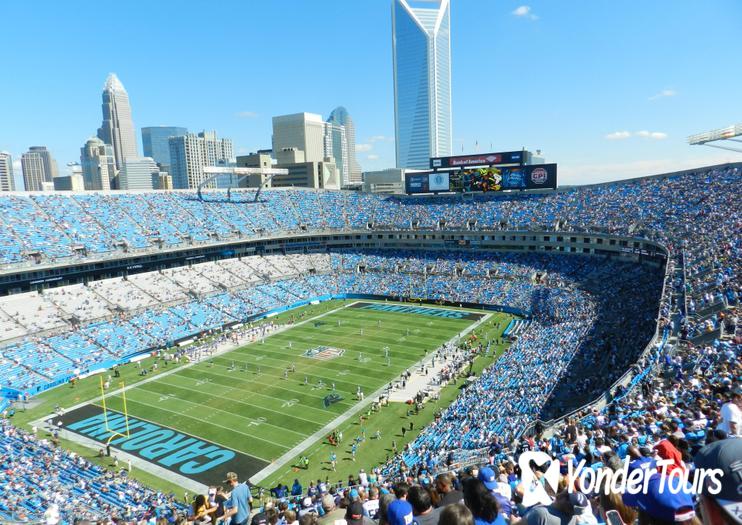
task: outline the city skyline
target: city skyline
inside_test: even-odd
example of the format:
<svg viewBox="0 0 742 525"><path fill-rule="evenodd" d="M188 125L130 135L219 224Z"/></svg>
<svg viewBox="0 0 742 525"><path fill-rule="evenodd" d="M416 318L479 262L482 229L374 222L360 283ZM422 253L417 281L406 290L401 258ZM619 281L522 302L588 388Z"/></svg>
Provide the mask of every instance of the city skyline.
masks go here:
<svg viewBox="0 0 742 525"><path fill-rule="evenodd" d="M730 0L717 1L702 6L686 1L620 6L508 2L455 2L451 4L454 122L453 153L521 148L542 149L548 160L560 163L560 183L583 183L642 175L738 159L739 155L685 144L687 135L737 122L735 88L742 73L726 65L736 62L733 49L677 36L693 34L695 27L711 24L721 33L732 34L742 15L742 6ZM328 0L312 6L296 3L291 17L281 17L282 31L298 31L305 23L354 26L354 32L341 46L318 39L274 39L270 28L254 28L254 39L240 39L239 20L247 8L238 3L225 2L199 19L206 24L224 24L223 30L189 56L189 61L204 61L224 75L217 83L188 68L184 59L172 60L171 48L156 43L190 38L186 29L195 19L195 10L182 9L176 14L181 24L166 24L173 14L171 2L148 6L147 19L162 29L158 39L129 39L126 46L107 40L92 48L62 29L64 22L89 23L93 13L76 13L50 1L34 17L38 33L35 37L10 24L0 37L3 48L17 50L6 57L8 69L16 72L16 81L0 85L0 111L5 125L0 133L0 149L12 153L17 183L21 155L31 145L44 144L62 164L77 160L80 146L100 124L100 82L111 70L120 75L132 97L136 122L143 126L175 124L193 129L213 129L234 140L236 156L270 146L271 116L301 111L317 111L343 104L355 118L358 157L364 171L394 166L392 62L389 3L368 0L352 3ZM135 25L141 15L136 2L112 16L113 6L101 6L115 33ZM274 68L271 81L261 82L255 71L244 72L239 66L242 57L255 53ZM280 16L280 9L272 3L251 6L249 12L258 18ZM6 6L7 17L18 20L28 16L30 7L19 3ZM48 57L49 69L43 73L28 60L28 49ZM64 78L51 98L44 88L48 76ZM344 64L341 76L319 58L330 56ZM296 85L301 76L323 80ZM300 58L285 63L286 55ZM87 60L78 60L84 50Z"/></svg>

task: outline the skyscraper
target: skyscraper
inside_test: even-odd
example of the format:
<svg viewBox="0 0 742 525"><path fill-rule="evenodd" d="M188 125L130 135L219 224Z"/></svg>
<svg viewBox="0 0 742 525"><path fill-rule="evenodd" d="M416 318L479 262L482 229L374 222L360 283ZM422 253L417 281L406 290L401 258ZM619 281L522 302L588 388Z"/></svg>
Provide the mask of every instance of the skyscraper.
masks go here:
<svg viewBox="0 0 742 525"><path fill-rule="evenodd" d="M324 149L326 158L332 157L335 161L336 166L340 180L340 184L347 185L350 181L350 165L348 151L348 143L345 126L339 124L326 121L325 126L324 135L325 145Z"/></svg>
<svg viewBox="0 0 742 525"><path fill-rule="evenodd" d="M116 187L116 171L114 154L112 146L95 137L91 137L81 149L81 162L84 185L85 190L108 190Z"/></svg>
<svg viewBox="0 0 742 525"><path fill-rule="evenodd" d="M430 157L450 155L452 150L451 111L450 7L450 0L392 0L392 24L393 68L395 106L395 139L397 168L428 168Z"/></svg>
<svg viewBox="0 0 742 525"><path fill-rule="evenodd" d="M215 166L231 162L233 158L233 148L232 141L226 138L218 139L214 131L209 132L204 131L197 134L189 133L179 136L171 136L168 141L170 150L171 168L171 173L174 189L181 189L196 188L207 177L202 170L207 166Z"/></svg>
<svg viewBox="0 0 742 525"><path fill-rule="evenodd" d="M320 115L309 113L298 113L288 115L276 116L272 118L273 131L272 144L274 155L278 158L282 150L290 147L304 152L305 162L322 162L328 155L326 151L325 124Z"/></svg>
<svg viewBox="0 0 742 525"><path fill-rule="evenodd" d="M154 160L150 157L127 157L122 168L119 173L119 188L123 190L149 190L153 189L153 180L158 180L160 171Z"/></svg>
<svg viewBox="0 0 742 525"><path fill-rule="evenodd" d="M143 153L145 157L151 157L160 167L162 171L170 172L170 152L168 140L170 136L182 136L188 133L187 129L183 127L163 126L154 126L150 127L143 127L141 131L143 147Z"/></svg>
<svg viewBox="0 0 742 525"><path fill-rule="evenodd" d="M28 151L22 155L21 161L24 183L26 191L44 191L43 183L53 183L53 178L57 176L58 171L57 164L45 146L31 146Z"/></svg>
<svg viewBox="0 0 742 525"><path fill-rule="evenodd" d="M12 156L7 152L0 152L0 191L15 191L15 186L13 170Z"/></svg>
<svg viewBox="0 0 742 525"><path fill-rule="evenodd" d="M103 121L101 126L98 130L97 136L106 144L110 144L113 148L116 170L121 169L125 157L137 157L138 155L135 131L128 94L123 85L115 74L111 72L106 80L102 96L102 105Z"/></svg>
<svg viewBox="0 0 742 525"><path fill-rule="evenodd" d="M345 152L347 158L348 172L346 176L344 173L344 184L362 182L362 171L356 157L356 143L354 123L347 111L345 107L339 106L331 112L327 122L345 127L345 138L347 145ZM341 166L341 162L335 157L339 168Z"/></svg>

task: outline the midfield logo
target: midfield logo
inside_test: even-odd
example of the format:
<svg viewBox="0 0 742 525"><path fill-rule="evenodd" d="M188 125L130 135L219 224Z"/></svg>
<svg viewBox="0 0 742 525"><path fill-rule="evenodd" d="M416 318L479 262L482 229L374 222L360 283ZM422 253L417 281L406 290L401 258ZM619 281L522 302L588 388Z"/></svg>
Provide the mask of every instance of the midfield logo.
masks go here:
<svg viewBox="0 0 742 525"><path fill-rule="evenodd" d="M340 357L344 354L345 350L333 347L325 346L319 346L306 350L302 355L305 357L317 359L322 360L327 360L336 358Z"/></svg>

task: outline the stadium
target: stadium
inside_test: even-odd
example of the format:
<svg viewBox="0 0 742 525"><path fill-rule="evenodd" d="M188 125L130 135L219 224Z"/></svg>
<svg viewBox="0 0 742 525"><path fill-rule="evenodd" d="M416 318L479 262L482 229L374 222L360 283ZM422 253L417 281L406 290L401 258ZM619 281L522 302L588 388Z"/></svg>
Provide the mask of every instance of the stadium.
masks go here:
<svg viewBox="0 0 742 525"><path fill-rule="evenodd" d="M53 504L66 524L76 519L138 521L187 514L193 495L207 493L235 473L251 487L255 509L294 508L323 514L341 506L400 481L425 486L444 481L449 472L492 472L516 506L519 475L513 467L522 451L543 450L563 466L577 456L597 469L665 442L687 464L702 444L718 439L724 403L739 401L741 330L739 323L742 164L727 164L610 183L526 192L385 196L349 191L286 189L147 192L7 193L0 195L0 368L3 418L0 520L38 522ZM591 443L584 451L573 452L574 442Z"/></svg>

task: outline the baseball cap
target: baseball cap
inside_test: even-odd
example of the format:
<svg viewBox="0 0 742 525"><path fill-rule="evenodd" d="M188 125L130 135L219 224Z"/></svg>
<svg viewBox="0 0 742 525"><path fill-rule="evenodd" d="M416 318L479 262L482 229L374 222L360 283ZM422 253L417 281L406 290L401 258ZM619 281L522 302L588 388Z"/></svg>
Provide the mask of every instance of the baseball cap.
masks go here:
<svg viewBox="0 0 742 525"><path fill-rule="evenodd" d="M352 501L355 500L359 499L359 494L357 490L356 489L352 489L349 494L349 497Z"/></svg>
<svg viewBox="0 0 742 525"><path fill-rule="evenodd" d="M569 495L569 499L574 509L574 513L579 515L580 514L586 513L589 508L589 502L586 496L581 492L571 492Z"/></svg>
<svg viewBox="0 0 742 525"><path fill-rule="evenodd" d="M625 492L622 496L623 503L628 506L637 508L655 518L669 523L686 521L692 519L695 515L692 493L688 488L687 484L675 495L668 486L672 482L674 487L677 481L669 479L675 477L684 478L678 475L664 476L658 473L653 473L649 479L646 493L642 491L636 494Z"/></svg>
<svg viewBox="0 0 742 525"><path fill-rule="evenodd" d="M358 501L354 502L347 508L345 516L346 521L350 523L358 523L362 522L364 513L364 509L362 503Z"/></svg>
<svg viewBox="0 0 742 525"><path fill-rule="evenodd" d="M714 442L702 448L695 456L694 461L696 468L701 468L705 470L720 469L722 474L720 479L721 489L717 494L711 494L708 490L708 483L704 483L701 493L710 498L714 499L718 505L722 507L727 514L735 519L737 523L742 523L742 493L740 489L742 485L742 438L730 438Z"/></svg>
<svg viewBox="0 0 742 525"><path fill-rule="evenodd" d="M238 479L238 477L236 473L232 472L228 472L224 481L226 483L233 481L237 481Z"/></svg>
<svg viewBox="0 0 742 525"><path fill-rule="evenodd" d="M495 474L492 468L488 467L485 467L480 470L478 475L478 479L483 482L486 488L491 491L497 488L497 482Z"/></svg>
<svg viewBox="0 0 742 525"><path fill-rule="evenodd" d="M413 510L411 504L404 500L397 499L391 502L387 510L387 519L390 525L411 525L413 518Z"/></svg>
<svg viewBox="0 0 742 525"><path fill-rule="evenodd" d="M312 498L310 497L305 497L302 502L302 506L305 508L308 508L312 506Z"/></svg>

